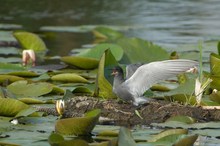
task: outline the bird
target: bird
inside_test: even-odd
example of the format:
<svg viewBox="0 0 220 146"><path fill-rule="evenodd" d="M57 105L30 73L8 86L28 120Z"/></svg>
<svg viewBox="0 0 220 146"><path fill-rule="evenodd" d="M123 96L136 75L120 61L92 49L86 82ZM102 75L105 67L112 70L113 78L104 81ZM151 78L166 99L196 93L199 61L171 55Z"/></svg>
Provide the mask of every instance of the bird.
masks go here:
<svg viewBox="0 0 220 146"><path fill-rule="evenodd" d="M174 77L179 74L187 71L193 68L197 68L198 66L198 62L196 61L185 59L174 59L176 60L171 60L157 61L145 64L140 63L128 65L126 68L126 78L124 77L124 73L122 68L120 66L116 66L114 67L111 75L115 76L114 77L113 82L113 93L115 93L117 97L127 102L129 102L133 103L133 105L137 106L145 104L149 102L149 101L150 100L143 96L144 92L146 91L155 84L163 80L165 80L169 78Z"/></svg>

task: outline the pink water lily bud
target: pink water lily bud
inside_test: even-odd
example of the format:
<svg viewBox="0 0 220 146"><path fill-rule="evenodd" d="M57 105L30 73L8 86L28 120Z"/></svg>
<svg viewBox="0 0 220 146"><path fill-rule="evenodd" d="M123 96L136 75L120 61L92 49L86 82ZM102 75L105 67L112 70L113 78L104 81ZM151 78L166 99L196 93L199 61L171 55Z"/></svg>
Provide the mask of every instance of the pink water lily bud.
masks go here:
<svg viewBox="0 0 220 146"><path fill-rule="evenodd" d="M25 67L27 65L29 61L31 62L32 66L35 66L36 60L36 58L34 50L30 50L32 49L28 50L23 50L22 54L22 58L23 64Z"/></svg>

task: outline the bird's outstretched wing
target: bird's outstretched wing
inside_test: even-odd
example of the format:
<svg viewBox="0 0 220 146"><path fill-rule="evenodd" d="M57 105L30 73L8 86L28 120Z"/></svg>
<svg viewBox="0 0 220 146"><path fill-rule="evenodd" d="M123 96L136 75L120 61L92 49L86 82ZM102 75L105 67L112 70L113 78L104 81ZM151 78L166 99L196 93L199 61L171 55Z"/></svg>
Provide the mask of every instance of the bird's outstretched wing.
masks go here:
<svg viewBox="0 0 220 146"><path fill-rule="evenodd" d="M135 73L127 80L123 83L129 88L129 90L134 97L139 97L148 89L153 85L158 82L162 80L169 79L167 78L173 77L178 74L186 71L194 67L198 67L198 62L190 60L182 59L178 59L176 60L170 60L154 62L147 64L143 65L137 69Z"/></svg>
<svg viewBox="0 0 220 146"><path fill-rule="evenodd" d="M129 79L135 72L139 67L143 65L143 63L136 63L134 64L130 64L126 66L126 79Z"/></svg>

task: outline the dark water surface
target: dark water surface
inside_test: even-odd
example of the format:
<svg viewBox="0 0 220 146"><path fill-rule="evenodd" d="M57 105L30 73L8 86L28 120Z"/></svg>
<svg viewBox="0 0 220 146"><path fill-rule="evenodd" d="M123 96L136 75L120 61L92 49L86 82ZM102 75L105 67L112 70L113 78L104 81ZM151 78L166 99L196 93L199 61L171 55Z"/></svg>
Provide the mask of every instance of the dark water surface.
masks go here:
<svg viewBox="0 0 220 146"><path fill-rule="evenodd" d="M220 0L186 0L182 1L176 0L140 0L136 1L132 0L81 0L82 1L74 0L66 0L62 1L54 0L43 0L39 1L27 0L0 0L1 5L0 8L0 24L15 24L22 25L22 29L30 31L39 32L40 28L44 26L69 26L92 25L98 25L102 24L114 26L123 26L132 28L123 32L128 36L140 37L169 47L175 47L179 44L197 43L198 40L208 41L213 40L220 40ZM68 54L69 50L80 47L85 44L90 44L94 41L91 33L78 33L58 32L54 38L50 39L45 39L47 46L53 50L52 52L62 55Z"/></svg>

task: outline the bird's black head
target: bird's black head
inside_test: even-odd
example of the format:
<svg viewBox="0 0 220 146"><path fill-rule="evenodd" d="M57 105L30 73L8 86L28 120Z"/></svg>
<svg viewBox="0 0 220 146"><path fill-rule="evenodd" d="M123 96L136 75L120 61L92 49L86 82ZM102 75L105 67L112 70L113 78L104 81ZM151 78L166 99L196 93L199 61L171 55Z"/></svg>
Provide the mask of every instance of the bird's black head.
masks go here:
<svg viewBox="0 0 220 146"><path fill-rule="evenodd" d="M123 69L119 66L115 66L112 71L112 74L110 75L117 76L120 74L121 76L123 73Z"/></svg>

